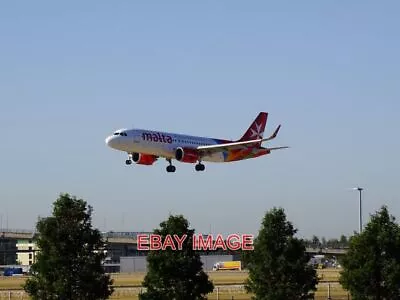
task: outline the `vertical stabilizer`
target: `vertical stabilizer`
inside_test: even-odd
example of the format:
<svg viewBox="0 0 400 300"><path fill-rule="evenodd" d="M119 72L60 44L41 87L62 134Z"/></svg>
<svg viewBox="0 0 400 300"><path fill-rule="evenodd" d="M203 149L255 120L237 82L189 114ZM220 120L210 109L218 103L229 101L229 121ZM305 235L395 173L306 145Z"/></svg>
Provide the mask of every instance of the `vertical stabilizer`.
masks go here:
<svg viewBox="0 0 400 300"><path fill-rule="evenodd" d="M268 114L267 112L260 112L256 119L253 122L244 134L239 141L245 141L259 139L263 138L263 136L265 128L267 122Z"/></svg>

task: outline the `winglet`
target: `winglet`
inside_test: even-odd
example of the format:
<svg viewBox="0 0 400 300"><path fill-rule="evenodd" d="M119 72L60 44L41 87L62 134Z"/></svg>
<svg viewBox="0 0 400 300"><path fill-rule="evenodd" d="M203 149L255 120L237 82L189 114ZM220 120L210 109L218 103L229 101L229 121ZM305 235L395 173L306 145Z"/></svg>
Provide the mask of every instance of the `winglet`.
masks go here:
<svg viewBox="0 0 400 300"><path fill-rule="evenodd" d="M262 140L265 141L271 140L275 138L276 138L277 135L281 127L281 125L279 125L274 132L269 138L265 139Z"/></svg>

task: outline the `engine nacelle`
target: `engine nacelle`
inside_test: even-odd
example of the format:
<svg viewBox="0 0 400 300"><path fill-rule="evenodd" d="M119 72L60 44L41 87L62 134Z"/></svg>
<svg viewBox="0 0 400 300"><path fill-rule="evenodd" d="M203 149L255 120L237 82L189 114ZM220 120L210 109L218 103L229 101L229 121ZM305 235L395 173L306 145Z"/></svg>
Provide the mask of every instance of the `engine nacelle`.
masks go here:
<svg viewBox="0 0 400 300"><path fill-rule="evenodd" d="M147 165L152 165L157 159L157 157L153 155L144 154L138 153L133 153L132 155L132 159L136 164Z"/></svg>
<svg viewBox="0 0 400 300"><path fill-rule="evenodd" d="M194 163L199 160L199 156L196 150L188 148L183 149L185 148L178 147L175 152L175 159L178 161L188 163Z"/></svg>

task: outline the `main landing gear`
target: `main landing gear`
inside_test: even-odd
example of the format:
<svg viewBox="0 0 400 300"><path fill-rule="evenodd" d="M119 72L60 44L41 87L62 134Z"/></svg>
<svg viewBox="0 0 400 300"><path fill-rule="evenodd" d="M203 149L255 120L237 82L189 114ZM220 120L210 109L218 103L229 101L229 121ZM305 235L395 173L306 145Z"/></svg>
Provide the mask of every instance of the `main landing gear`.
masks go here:
<svg viewBox="0 0 400 300"><path fill-rule="evenodd" d="M171 159L166 159L169 163L170 164L166 167L166 171L170 173L170 172L174 172L176 171L176 167L172 165L172 163ZM199 161L199 163L195 165L195 170L198 171L204 171L205 169L205 165L203 164Z"/></svg>
<svg viewBox="0 0 400 300"><path fill-rule="evenodd" d="M176 171L176 167L172 165L172 163L171 159L167 159L167 160L169 163L170 164L166 167L166 171L169 172L174 172Z"/></svg>
<svg viewBox="0 0 400 300"><path fill-rule="evenodd" d="M205 165L200 162L199 163L195 165L195 170L198 171L204 171L205 169Z"/></svg>

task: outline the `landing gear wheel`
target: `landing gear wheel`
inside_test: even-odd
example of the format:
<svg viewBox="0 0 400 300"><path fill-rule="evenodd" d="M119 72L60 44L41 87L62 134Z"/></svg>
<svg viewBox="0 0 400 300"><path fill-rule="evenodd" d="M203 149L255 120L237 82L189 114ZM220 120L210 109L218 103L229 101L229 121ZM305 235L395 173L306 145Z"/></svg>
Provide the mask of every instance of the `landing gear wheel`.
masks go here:
<svg viewBox="0 0 400 300"><path fill-rule="evenodd" d="M172 165L170 165L166 167L166 171L169 172L175 172L176 171L176 167Z"/></svg>
<svg viewBox="0 0 400 300"><path fill-rule="evenodd" d="M128 159L128 160L125 161L126 165L128 165L132 164L132 161Z"/></svg>
<svg viewBox="0 0 400 300"><path fill-rule="evenodd" d="M204 171L205 169L205 165L204 165L200 163L198 164L196 164L195 169L197 171Z"/></svg>
<svg viewBox="0 0 400 300"><path fill-rule="evenodd" d="M172 165L172 160L169 158L165 159L169 162L169 164L166 168L166 171L169 172L174 172L176 171L176 167Z"/></svg>

